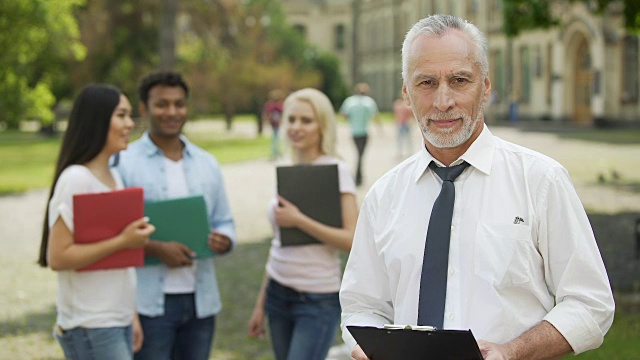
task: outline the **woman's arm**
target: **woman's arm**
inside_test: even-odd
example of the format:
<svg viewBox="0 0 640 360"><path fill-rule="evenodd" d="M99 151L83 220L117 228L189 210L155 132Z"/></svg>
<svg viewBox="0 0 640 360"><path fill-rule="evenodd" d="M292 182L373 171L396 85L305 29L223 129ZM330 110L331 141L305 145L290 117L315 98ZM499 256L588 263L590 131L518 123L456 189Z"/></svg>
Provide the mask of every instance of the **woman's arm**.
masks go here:
<svg viewBox="0 0 640 360"><path fill-rule="evenodd" d="M269 279L265 271L259 292L256 301L253 312L249 321L248 329L248 333L250 337L255 338L260 338L264 335L265 331L264 326L265 310L266 294L266 290Z"/></svg>
<svg viewBox="0 0 640 360"><path fill-rule="evenodd" d="M47 252L47 260L50 267L55 271L64 270L73 270L81 268L91 264L100 259L116 251L127 248L136 248L144 246L148 240L148 236L155 231L155 227L147 222L146 218L139 219L132 222L119 234L114 237L101 241L83 244L77 244L74 242L73 235L62 219L59 216L50 231Z"/></svg>
<svg viewBox="0 0 640 360"><path fill-rule="evenodd" d="M315 220L302 213L294 204L279 196L278 197L280 204L275 210L275 218L278 225L284 227L296 227L318 240L324 243L346 251L350 251L357 220L357 206L355 196L350 193L341 193L341 199L342 221L343 225L341 228L333 227L326 225Z"/></svg>

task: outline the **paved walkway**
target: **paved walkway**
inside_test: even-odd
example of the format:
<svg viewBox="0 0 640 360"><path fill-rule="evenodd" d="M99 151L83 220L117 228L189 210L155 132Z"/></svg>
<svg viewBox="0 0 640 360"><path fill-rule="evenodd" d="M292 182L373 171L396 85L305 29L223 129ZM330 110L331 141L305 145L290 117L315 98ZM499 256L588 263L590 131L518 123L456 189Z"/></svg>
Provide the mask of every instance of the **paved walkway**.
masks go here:
<svg viewBox="0 0 640 360"><path fill-rule="evenodd" d="M559 161L568 169L585 207L603 212L640 211L640 194L628 191L620 186L597 186L598 174L604 174L609 180L612 169L617 171L623 180L632 180L640 183L640 145L614 145L562 139L553 134L545 133L522 132L517 129L493 126L492 133L505 139L541 152ZM272 235L266 214L268 202L275 192L275 166L286 161L271 162L267 160L257 160L223 166L223 174L237 226L238 238L240 242L260 241ZM0 197L0 245L5 253L35 258L39 243L47 190L41 189L18 195ZM377 179L401 160L396 151L396 133L392 124L387 124L382 127L373 128L364 158L364 183L358 192L358 201L361 202L370 185ZM353 169L355 164L355 149L346 127L342 124L339 128L338 141L340 152ZM197 122L189 126L186 131L195 131L203 127L224 131L222 123ZM348 350L336 346L328 358L333 360L348 359ZM252 123L236 123L233 131L249 134L255 131ZM412 130L413 149L417 150L421 140L415 125Z"/></svg>

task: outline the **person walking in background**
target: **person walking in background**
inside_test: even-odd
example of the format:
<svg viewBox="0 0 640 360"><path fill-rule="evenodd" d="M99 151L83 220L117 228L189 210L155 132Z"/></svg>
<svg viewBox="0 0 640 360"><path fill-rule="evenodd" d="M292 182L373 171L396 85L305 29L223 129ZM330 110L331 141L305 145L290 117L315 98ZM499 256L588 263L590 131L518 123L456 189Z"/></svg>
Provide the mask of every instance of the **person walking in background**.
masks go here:
<svg viewBox="0 0 640 360"><path fill-rule="evenodd" d="M393 106L394 117L397 127L397 156L399 160L403 159L412 152L412 143L410 133L410 126L413 119L413 113L410 106L408 106L405 102L401 95L399 98L394 101Z"/></svg>
<svg viewBox="0 0 640 360"><path fill-rule="evenodd" d="M489 98L491 83L488 74L487 39L476 27L460 18L448 15L432 15L417 22L407 34L402 47L403 98L412 108L423 135L424 148L380 178L372 187L363 203L340 292L343 338L352 350L352 359L368 359L346 328L350 325L382 326L386 324L428 325L443 329L472 330L484 359L553 359L599 347L613 320L615 305L607 275L589 220L565 169L549 157L495 137L484 123L483 104Z"/></svg>
<svg viewBox="0 0 640 360"><path fill-rule="evenodd" d="M57 313L54 336L61 346L67 359L131 359L133 355L142 345L143 335L135 308L135 268L82 271L75 271L122 249L144 247L155 228L144 218L133 221L115 237L96 242L80 244L74 243L74 228L73 195L106 192L125 188L116 170L109 167L109 160L112 155L127 148L128 138L134 124L131 118L131 106L127 97L115 86L100 84L90 84L83 88L74 102L59 154L46 212L38 263L44 267L49 266L57 272L58 290L56 305Z"/></svg>
<svg viewBox="0 0 640 360"><path fill-rule="evenodd" d="M361 185L363 180L362 165L362 158L367 144L369 124L371 120L379 121L378 116L378 108L375 100L368 96L370 90L368 84L362 82L355 85L355 94L347 98L342 104L339 111L348 121L353 139L357 149L358 154L355 181L357 186Z"/></svg>
<svg viewBox="0 0 640 360"><path fill-rule="evenodd" d="M281 123L283 102L284 98L284 92L279 89L274 89L269 92L269 99L264 105L262 113L262 121L269 124L272 130L271 153L270 158L275 161L280 155L279 130Z"/></svg>
<svg viewBox="0 0 640 360"><path fill-rule="evenodd" d="M118 167L126 186L136 186L144 188L145 200L150 201L200 195L204 196L211 231L208 238L209 247L215 254L225 254L233 249L235 241L235 229L219 165L213 156L190 142L181 132L187 120L189 87L178 72L162 71L150 74L143 79L139 87L141 115L148 120L149 129L121 155ZM158 257L162 264L145 266L137 269L138 283L138 309L145 334L145 343L135 359L208 359L215 330L215 315L222 309L213 258L193 260L195 255L191 249L177 241L172 242L156 241L152 238L145 247L145 255Z"/></svg>
<svg viewBox="0 0 640 360"><path fill-rule="evenodd" d="M285 127L295 164L321 165L337 164L341 197L342 220L343 226L339 228L326 225L306 216L292 203L280 196L273 199L270 205L270 218L275 236L272 243L264 277L249 324L248 332L251 337L263 336L265 312L268 318L273 349L278 360L293 360L297 359L324 360L336 336L340 315L338 295L341 273L339 250L350 251L357 215L356 188L346 164L336 156L336 122L334 109L329 99L320 91L310 88L297 91L288 96L284 104ZM295 227L317 239L322 244L291 246L281 246L279 227Z"/></svg>

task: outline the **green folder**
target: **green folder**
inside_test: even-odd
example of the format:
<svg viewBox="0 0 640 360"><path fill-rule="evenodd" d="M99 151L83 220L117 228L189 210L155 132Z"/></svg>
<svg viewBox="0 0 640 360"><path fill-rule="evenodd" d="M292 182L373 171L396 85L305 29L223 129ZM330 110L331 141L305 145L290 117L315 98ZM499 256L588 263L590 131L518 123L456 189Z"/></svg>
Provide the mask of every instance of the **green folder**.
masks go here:
<svg viewBox="0 0 640 360"><path fill-rule="evenodd" d="M211 230L209 225L205 201L201 195L196 196L149 202L145 203L144 213L150 220L149 222L155 226L157 230L149 237L153 240L164 241L176 241L184 244L196 253L196 258L201 258L212 257L214 254L208 245L208 236ZM160 258L153 256L145 256L145 265L153 265L161 263Z"/></svg>

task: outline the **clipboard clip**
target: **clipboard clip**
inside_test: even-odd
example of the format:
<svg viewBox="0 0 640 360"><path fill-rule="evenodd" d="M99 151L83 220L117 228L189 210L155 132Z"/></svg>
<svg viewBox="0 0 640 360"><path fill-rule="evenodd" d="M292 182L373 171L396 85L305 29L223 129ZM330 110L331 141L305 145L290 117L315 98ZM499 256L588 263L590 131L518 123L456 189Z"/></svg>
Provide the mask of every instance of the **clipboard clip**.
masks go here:
<svg viewBox="0 0 640 360"><path fill-rule="evenodd" d="M428 331L436 331L437 329L436 327L432 326L407 325L394 324L384 324L384 329L397 330L407 330Z"/></svg>

